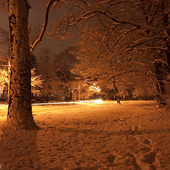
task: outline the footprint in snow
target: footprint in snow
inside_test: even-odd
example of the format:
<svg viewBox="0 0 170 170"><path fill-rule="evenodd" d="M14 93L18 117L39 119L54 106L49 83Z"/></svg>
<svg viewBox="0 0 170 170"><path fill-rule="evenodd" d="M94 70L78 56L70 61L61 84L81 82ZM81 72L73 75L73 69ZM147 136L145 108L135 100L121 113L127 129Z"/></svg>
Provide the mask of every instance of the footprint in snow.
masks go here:
<svg viewBox="0 0 170 170"><path fill-rule="evenodd" d="M109 163L113 163L115 160L116 156L111 154L109 154L107 158L107 160Z"/></svg>
<svg viewBox="0 0 170 170"><path fill-rule="evenodd" d="M151 164L155 161L156 153L157 152L151 152L149 153L145 155L144 154L144 159L141 161L146 162L148 162L146 163Z"/></svg>
<svg viewBox="0 0 170 170"><path fill-rule="evenodd" d="M135 125L133 125L128 131L129 134L132 135L137 134L141 134L140 129L141 128Z"/></svg>

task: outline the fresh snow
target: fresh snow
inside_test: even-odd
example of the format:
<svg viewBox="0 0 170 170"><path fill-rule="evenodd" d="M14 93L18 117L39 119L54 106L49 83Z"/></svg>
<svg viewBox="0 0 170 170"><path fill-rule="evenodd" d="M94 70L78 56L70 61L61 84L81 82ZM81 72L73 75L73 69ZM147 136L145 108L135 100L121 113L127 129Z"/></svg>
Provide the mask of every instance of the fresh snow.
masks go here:
<svg viewBox="0 0 170 170"><path fill-rule="evenodd" d="M42 129L38 131L29 130L9 131L0 131L0 169L5 170L170 170L170 108L156 108L156 101L126 101L119 105L114 102L104 102L99 104L95 103L87 103L71 106L33 106L33 112L35 121ZM6 118L5 115L7 110L7 106L0 106L0 130Z"/></svg>

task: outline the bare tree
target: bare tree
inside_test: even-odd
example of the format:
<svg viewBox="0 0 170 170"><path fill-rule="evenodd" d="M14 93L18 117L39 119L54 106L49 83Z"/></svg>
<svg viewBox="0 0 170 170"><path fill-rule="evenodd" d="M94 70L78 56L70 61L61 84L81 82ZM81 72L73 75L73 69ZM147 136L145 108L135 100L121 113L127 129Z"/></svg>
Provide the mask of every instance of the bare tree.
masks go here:
<svg viewBox="0 0 170 170"><path fill-rule="evenodd" d="M164 89L164 81L166 81L167 65L169 68L169 26L168 22L169 6L169 2L164 0L154 1L140 1L136 0L126 1L117 0L113 1L102 0L98 1L87 1L78 0L74 1L65 1L65 5L72 7L74 10L66 15L59 21L54 22L52 34L60 36L63 39L73 37L77 35L81 35L81 42L79 45L81 51L80 56L81 60L84 55L84 60L88 65L90 67L86 67L86 73L96 73L100 70L104 70L102 74L105 75L115 76L119 71L120 73L122 67L119 63L128 63L130 66L135 65L138 67L132 69L140 72L145 71L147 75L152 76L153 79L157 87L155 89L158 95L158 104L166 104L166 93ZM98 67L93 67L94 63ZM155 64L156 68L152 68ZM167 53L167 55L163 54Z"/></svg>
<svg viewBox="0 0 170 170"><path fill-rule="evenodd" d="M40 35L36 41L31 45L31 50L30 48L29 35L28 24L29 10L31 7L28 0L8 0L8 9L10 29L11 53L11 65L10 86L10 90L9 103L7 119L4 125L4 128L11 129L39 129L34 121L32 114L31 97L31 64L30 54L33 50L37 44L37 43L41 41L43 36L46 29L48 18L49 9L55 0L49 0L46 9L45 20L42 31Z"/></svg>
<svg viewBox="0 0 170 170"><path fill-rule="evenodd" d="M65 99L68 100L73 100L73 94L75 87L74 83L75 77L75 76L71 71L71 70L77 61L76 57L73 53L72 55L72 51L76 51L76 48L73 46L71 46L69 47L60 53L54 56L55 70L55 71L57 75L64 84L65 94Z"/></svg>
<svg viewBox="0 0 170 170"><path fill-rule="evenodd" d="M50 48L46 47L47 48L42 48L42 49L39 54L38 75L39 74L40 74L43 81L42 83L41 94L43 94L47 103L51 98L51 96L55 96L57 97L62 96L64 91L64 87L63 76L60 74L58 74L58 68L56 68L56 64L54 58L54 56L51 51Z"/></svg>
<svg viewBox="0 0 170 170"><path fill-rule="evenodd" d="M155 90L157 91L157 95L158 103L164 105L166 104L166 98L165 96L168 92L167 88L168 90L167 84L168 84L167 80L167 76L170 72L170 45L169 47L170 42L168 37L170 36L169 21L169 16L168 18L170 4L169 2L165 0L155 1L156 2L141 0L142 3L141 8L143 12L146 22L147 26L146 35L149 37L151 37L149 46L154 48L151 50L154 54L155 75L157 80L156 86ZM158 46L158 45L163 48L161 48L155 49L154 47Z"/></svg>

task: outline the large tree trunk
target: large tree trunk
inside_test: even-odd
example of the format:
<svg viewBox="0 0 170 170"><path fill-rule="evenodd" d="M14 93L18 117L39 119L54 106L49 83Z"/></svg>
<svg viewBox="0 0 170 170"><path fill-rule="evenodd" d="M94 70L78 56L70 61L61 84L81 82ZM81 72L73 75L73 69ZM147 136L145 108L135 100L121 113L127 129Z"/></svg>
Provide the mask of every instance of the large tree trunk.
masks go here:
<svg viewBox="0 0 170 170"><path fill-rule="evenodd" d="M28 19L29 5L27 0L8 0L9 12L8 10L9 16L10 31L11 43L11 64L10 87L9 102L7 119L4 127L8 129L38 129L38 127L35 123L32 115L31 96L31 80L30 61L31 63L30 56L29 36L28 31Z"/></svg>

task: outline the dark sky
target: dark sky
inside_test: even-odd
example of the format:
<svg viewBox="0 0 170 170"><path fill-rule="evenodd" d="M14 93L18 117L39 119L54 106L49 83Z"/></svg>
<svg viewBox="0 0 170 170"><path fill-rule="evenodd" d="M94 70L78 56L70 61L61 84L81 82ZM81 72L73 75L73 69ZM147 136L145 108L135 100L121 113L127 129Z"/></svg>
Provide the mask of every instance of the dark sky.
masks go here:
<svg viewBox="0 0 170 170"><path fill-rule="evenodd" d="M42 28L42 25L44 20L44 16L45 10L44 8L40 6L40 2L43 0L29 0L30 4L32 5L32 9L30 9L29 21L31 25L31 28L35 28L39 27ZM53 53L56 54L57 54L62 51L67 47L70 45L72 45L72 42L63 44L57 39L48 39L45 37L43 37L43 40L39 46L37 47L36 48L33 53L36 55L37 55L41 48L46 47L50 47ZM0 27L4 28L9 30L8 19L8 13L4 13L3 11L0 11ZM52 19L60 19L58 18L62 15L61 14L56 12L52 12L50 16L49 21ZM5 54L7 54L7 50L6 49Z"/></svg>

